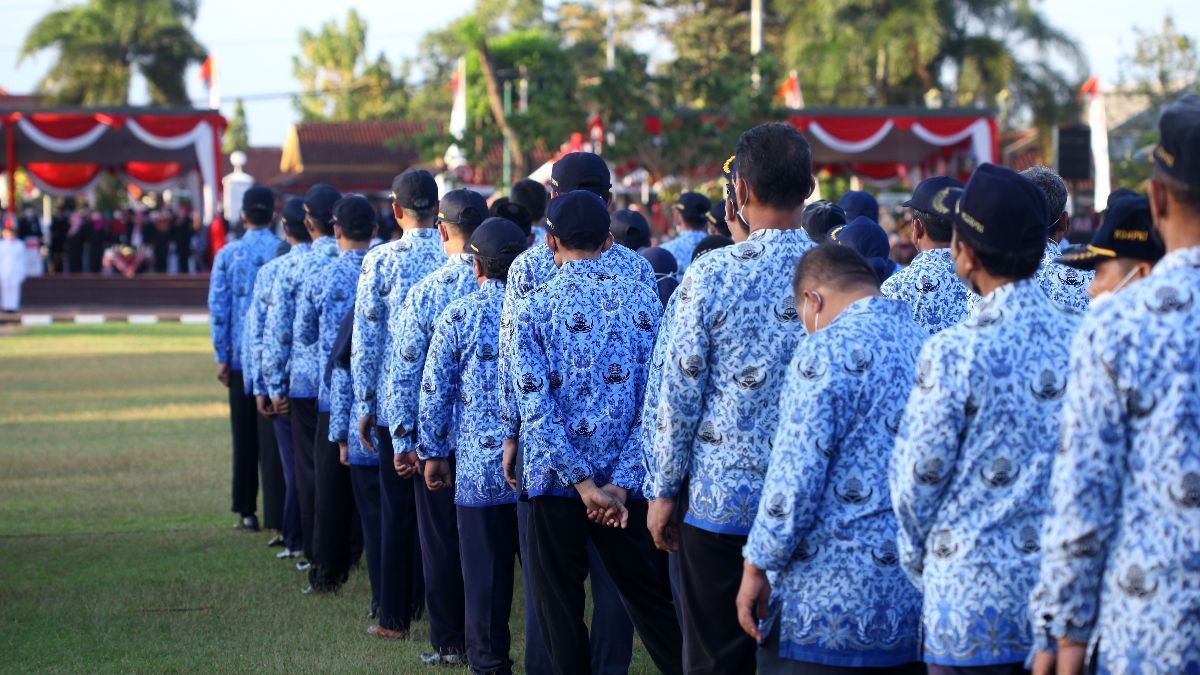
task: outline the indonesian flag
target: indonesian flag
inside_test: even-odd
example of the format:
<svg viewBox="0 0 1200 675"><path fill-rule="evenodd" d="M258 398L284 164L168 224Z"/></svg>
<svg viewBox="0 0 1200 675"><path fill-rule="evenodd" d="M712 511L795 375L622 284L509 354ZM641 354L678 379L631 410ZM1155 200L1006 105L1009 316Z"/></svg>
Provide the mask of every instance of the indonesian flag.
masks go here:
<svg viewBox="0 0 1200 675"><path fill-rule="evenodd" d="M1108 144L1108 126L1104 96L1098 76L1091 76L1080 89L1080 99L1086 102L1088 121L1090 128L1090 143L1094 169L1094 181L1093 210L1100 211L1107 202L1111 189L1110 156Z"/></svg>
<svg viewBox="0 0 1200 675"><path fill-rule="evenodd" d="M804 102L800 85L797 71L792 70L789 76L780 86L777 90L775 97L775 102L782 102L786 108L795 110L804 108Z"/></svg>
<svg viewBox="0 0 1200 675"><path fill-rule="evenodd" d="M449 84L454 92L454 99L448 129L451 136L461 142L466 134L467 124L466 58L460 58L455 72ZM447 147L443 160L448 169L456 172L464 177L469 170L469 164L465 153L456 142Z"/></svg>
<svg viewBox="0 0 1200 675"><path fill-rule="evenodd" d="M220 97L219 92L219 82L217 62L215 56L210 54L205 60L201 66L200 73L200 77L208 89L209 93L209 107L214 110L219 108Z"/></svg>

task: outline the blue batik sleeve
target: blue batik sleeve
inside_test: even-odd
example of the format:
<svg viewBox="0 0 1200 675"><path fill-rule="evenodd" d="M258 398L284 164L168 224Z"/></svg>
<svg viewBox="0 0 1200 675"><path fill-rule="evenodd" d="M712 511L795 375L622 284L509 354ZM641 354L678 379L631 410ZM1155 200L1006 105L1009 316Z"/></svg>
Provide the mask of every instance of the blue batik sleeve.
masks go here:
<svg viewBox="0 0 1200 675"><path fill-rule="evenodd" d="M452 444L453 436L443 431L452 426L460 381L461 351L457 342L455 324L444 315L436 324L426 357L419 400L419 439L418 454L423 457L450 457L453 453Z"/></svg>
<svg viewBox="0 0 1200 675"><path fill-rule="evenodd" d="M233 253L233 244L222 249L216 256L211 274L207 301L210 314L210 333L216 362L222 364L231 364L232 334L233 280L230 273L230 259Z"/></svg>
<svg viewBox="0 0 1200 675"><path fill-rule="evenodd" d="M383 319L387 314L386 302L376 288L379 271L379 258L369 256L359 279L356 292L354 328L351 357L351 370L354 375L354 419L375 414L377 409L377 393L382 362L384 357L382 350L386 328Z"/></svg>
<svg viewBox="0 0 1200 675"><path fill-rule="evenodd" d="M331 372L330 395L329 431L328 440L332 442L348 442L348 436L351 425L351 410L353 402L353 396L350 372L344 368L334 365Z"/></svg>
<svg viewBox="0 0 1200 675"><path fill-rule="evenodd" d="M278 274L271 284L270 299L264 323L262 348L263 352L261 363L268 394L274 398L288 393L289 385L288 378L294 327L295 298L289 287L286 277L296 272L288 270L284 273Z"/></svg>

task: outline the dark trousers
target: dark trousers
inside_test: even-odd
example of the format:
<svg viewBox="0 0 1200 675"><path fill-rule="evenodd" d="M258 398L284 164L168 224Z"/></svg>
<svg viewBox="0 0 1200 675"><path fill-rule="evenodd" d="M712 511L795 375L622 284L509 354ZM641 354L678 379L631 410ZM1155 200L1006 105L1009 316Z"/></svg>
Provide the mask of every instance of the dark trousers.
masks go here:
<svg viewBox="0 0 1200 675"><path fill-rule="evenodd" d="M310 561L314 560L315 527L316 523L315 512L314 443L316 437L317 415L317 402L315 398L292 398L289 402L292 433L292 445L295 463L295 478L301 523L303 548L306 559Z"/></svg>
<svg viewBox="0 0 1200 675"><path fill-rule="evenodd" d="M350 465L350 475L355 505L360 519L372 597L371 606L372 612L379 608L381 568L380 563L381 518L380 513L380 487L378 477L378 467L373 465Z"/></svg>
<svg viewBox="0 0 1200 675"><path fill-rule="evenodd" d="M529 563L539 624L556 672L561 675L590 672L591 662L589 638L583 620L585 597L583 584L588 572L587 543L592 542L616 586L637 631L658 669L667 675L681 673L682 640L671 595L666 555L655 549L646 525L647 502L639 500L628 503L629 521L627 529L609 528L589 521L581 500L555 497L537 497L530 501L528 538Z"/></svg>
<svg viewBox="0 0 1200 675"><path fill-rule="evenodd" d="M258 465L257 412L253 397L245 394L243 389L244 383L242 370L230 370L228 387L232 438L232 511L243 516L254 515L257 510L258 488Z"/></svg>
<svg viewBox="0 0 1200 675"><path fill-rule="evenodd" d="M277 416L272 419L277 445L277 452L280 459L281 471L285 486L282 530L286 549L293 551L301 550L303 539L298 494L295 476L295 461L292 440L292 423L289 416Z"/></svg>
<svg viewBox="0 0 1200 675"><path fill-rule="evenodd" d="M755 642L741 628L737 620L736 599L741 580L742 552L747 536L716 534L684 523L680 527L679 566L679 594L683 603L684 667L686 673L753 673L756 667Z"/></svg>
<svg viewBox="0 0 1200 675"><path fill-rule="evenodd" d="M461 559L465 601L465 635L468 660L472 673L511 674L513 662L510 657L511 638L509 624L514 586L514 575L518 546L518 530L515 504L480 507L457 507L457 519L461 550L468 552Z"/></svg>
<svg viewBox="0 0 1200 675"><path fill-rule="evenodd" d="M380 489L381 535L380 559L383 572L380 581L379 625L392 630L407 630L423 603L424 585L417 531L414 478L402 478L394 471L394 451L390 431L380 425L376 430L376 441L380 459L378 478Z"/></svg>
<svg viewBox="0 0 1200 675"><path fill-rule="evenodd" d="M318 411L316 435L314 439L315 522L312 567L309 571L309 579L314 588L322 590L334 590L346 581L351 563L351 540L355 524L354 496L351 485L349 467L341 464L338 444L327 440L329 431L329 413Z"/></svg>
<svg viewBox="0 0 1200 675"><path fill-rule="evenodd" d="M463 653L465 649L465 606L456 507L453 501L453 490L429 491L423 479L417 478L414 482L417 523L425 585L425 600L430 628L431 643L434 649L442 653ZM423 476L424 462L420 462L420 469Z"/></svg>
<svg viewBox="0 0 1200 675"><path fill-rule="evenodd" d="M757 652L758 671L760 675L922 675L926 672L925 664L918 662L891 667L842 667L791 660L779 655L779 639L778 630L775 630Z"/></svg>
<svg viewBox="0 0 1200 675"><path fill-rule="evenodd" d="M591 671L592 675L626 675L632 659L633 627L616 587L604 566L593 544L587 542L588 574L591 584L593 611L590 627ZM524 595L526 628L525 655L525 670L528 675L547 675L554 670L539 626L532 588L527 540L529 501L518 502L517 510L520 533L520 547L525 591Z"/></svg>
<svg viewBox="0 0 1200 675"><path fill-rule="evenodd" d="M257 415L258 458L262 492L263 527L272 530L281 530L283 526L285 493L286 491L281 462L272 419Z"/></svg>
<svg viewBox="0 0 1200 675"><path fill-rule="evenodd" d="M977 666L950 666L931 664L927 664L927 672L931 675L1022 675L1029 672L1022 663L1012 663L999 665Z"/></svg>

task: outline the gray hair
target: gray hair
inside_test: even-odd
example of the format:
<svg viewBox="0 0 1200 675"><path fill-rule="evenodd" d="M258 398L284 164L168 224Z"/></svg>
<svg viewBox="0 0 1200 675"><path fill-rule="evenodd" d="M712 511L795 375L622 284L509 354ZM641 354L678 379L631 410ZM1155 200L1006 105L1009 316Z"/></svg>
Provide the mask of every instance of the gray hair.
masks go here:
<svg viewBox="0 0 1200 675"><path fill-rule="evenodd" d="M1049 211L1048 218L1049 224L1053 225L1065 211L1068 198L1068 190L1066 184L1060 176L1048 167L1040 165L1023 170L1020 174L1032 182L1047 196Z"/></svg>

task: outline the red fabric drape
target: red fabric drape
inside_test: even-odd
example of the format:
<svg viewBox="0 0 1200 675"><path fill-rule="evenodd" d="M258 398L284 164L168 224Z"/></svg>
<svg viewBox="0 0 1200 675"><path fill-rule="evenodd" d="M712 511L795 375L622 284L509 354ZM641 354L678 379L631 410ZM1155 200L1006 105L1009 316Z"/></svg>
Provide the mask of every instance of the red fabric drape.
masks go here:
<svg viewBox="0 0 1200 675"><path fill-rule="evenodd" d="M139 182L150 184L158 184L179 176L183 171L182 165L175 162L160 163L146 162L128 162L122 168L123 172L132 179Z"/></svg>
<svg viewBox="0 0 1200 675"><path fill-rule="evenodd" d="M63 190L73 190L85 188L101 172L102 168L100 164L92 163L46 163L39 162L26 164L24 168L43 182L52 187Z"/></svg>

